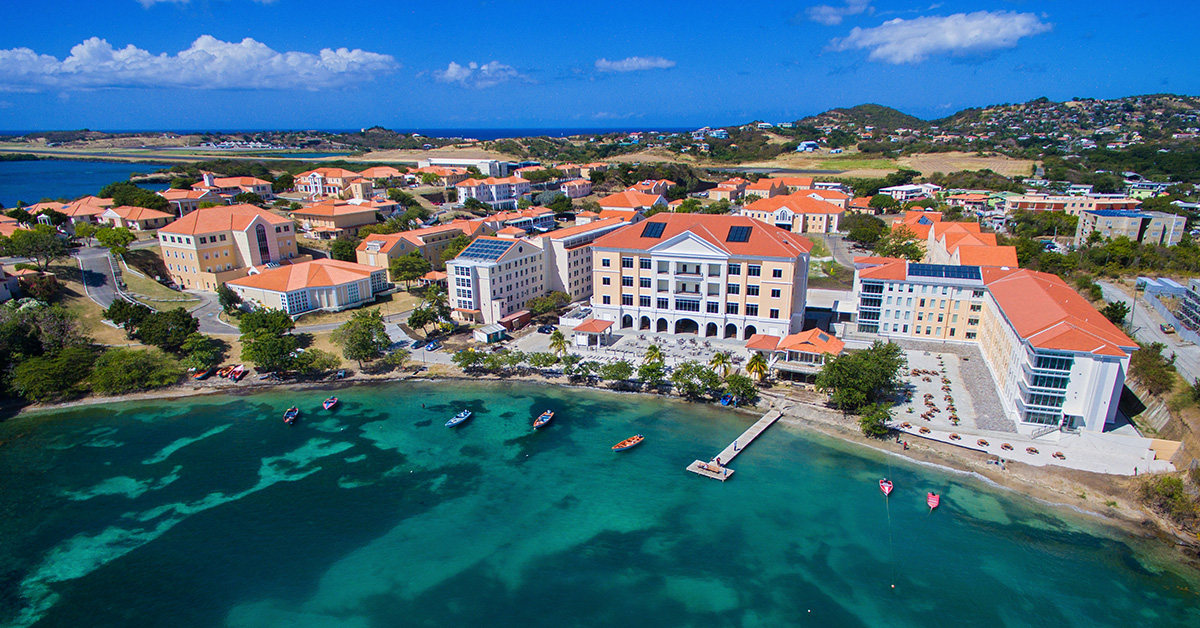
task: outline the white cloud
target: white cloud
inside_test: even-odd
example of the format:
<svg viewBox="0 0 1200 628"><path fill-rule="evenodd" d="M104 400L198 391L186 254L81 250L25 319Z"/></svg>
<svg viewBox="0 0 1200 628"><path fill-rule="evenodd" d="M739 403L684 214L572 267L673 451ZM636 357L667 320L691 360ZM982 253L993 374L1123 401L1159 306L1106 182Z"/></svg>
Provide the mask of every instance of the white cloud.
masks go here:
<svg viewBox="0 0 1200 628"><path fill-rule="evenodd" d="M807 8L804 13L809 20L829 26L841 24L845 17L869 13L874 13L874 8L870 6L873 0L845 0L845 6L818 5Z"/></svg>
<svg viewBox="0 0 1200 628"><path fill-rule="evenodd" d="M491 87L515 78L525 78L513 67L494 60L488 63L481 65L475 62L470 62L464 66L454 62L450 62L446 70L435 71L434 74L437 81L447 83L458 83L465 87L480 89Z"/></svg>
<svg viewBox="0 0 1200 628"><path fill-rule="evenodd" d="M601 72L626 72L656 69L667 69L675 66L677 62L660 57L641 57L635 56L616 61L612 61L602 58L595 61L595 69Z"/></svg>
<svg viewBox="0 0 1200 628"><path fill-rule="evenodd" d="M828 48L835 51L858 49L870 50L869 59L895 64L920 62L932 55L943 53L962 55L1015 47L1020 38L1051 31L1052 24L1042 22L1035 14L1004 11L980 11L967 14L960 13L942 17L921 17L909 20L896 18L873 28L854 28L846 37L832 39Z"/></svg>
<svg viewBox="0 0 1200 628"><path fill-rule="evenodd" d="M314 90L343 87L370 80L376 75L395 71L400 66L392 56L355 49L324 49L316 54L300 52L278 52L250 38L233 44L204 34L178 55L154 54L131 45L118 50L104 39L93 37L73 47L69 56L62 60L24 48L0 50L0 91L38 92L48 89L85 89L159 87L201 89L303 89Z"/></svg>

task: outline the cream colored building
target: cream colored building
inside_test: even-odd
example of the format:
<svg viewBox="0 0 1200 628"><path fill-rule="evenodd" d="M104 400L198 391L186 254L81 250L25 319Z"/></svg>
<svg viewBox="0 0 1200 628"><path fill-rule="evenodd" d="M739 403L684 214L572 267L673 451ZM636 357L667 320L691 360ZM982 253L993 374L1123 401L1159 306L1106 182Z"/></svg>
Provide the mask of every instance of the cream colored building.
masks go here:
<svg viewBox="0 0 1200 628"><path fill-rule="evenodd" d="M418 251L435 269L443 268L444 262L441 256L453 239L463 234L473 238L480 235L490 235L495 233L500 223L486 219L457 220L441 225L392 234L370 234L356 248L356 259L358 263L388 269L393 259Z"/></svg>
<svg viewBox="0 0 1200 628"><path fill-rule="evenodd" d="M245 301L259 307L282 310L293 316L314 310L338 311L373 301L377 294L389 288L385 270L350 262L330 259L321 259L265 269L252 269L249 275L226 283Z"/></svg>
<svg viewBox="0 0 1200 628"><path fill-rule="evenodd" d="M158 234L162 259L172 280L183 288L213 291L227 281L246 276L249 267L268 265L286 260L307 259L299 256L292 221L252 205L243 204L199 209L159 229Z"/></svg>
<svg viewBox="0 0 1200 628"><path fill-rule="evenodd" d="M546 279L545 292L556 291L567 293L573 301L590 297L593 291L592 244L596 239L627 224L627 222L618 218L610 218L556 230L531 239L544 251L546 267Z"/></svg>
<svg viewBox="0 0 1200 628"><path fill-rule="evenodd" d="M363 226L377 223L377 207L368 203L353 203L344 201L326 200L291 212L292 218L300 223L302 230L313 232L322 239L335 239L344 235L356 236L359 228Z"/></svg>

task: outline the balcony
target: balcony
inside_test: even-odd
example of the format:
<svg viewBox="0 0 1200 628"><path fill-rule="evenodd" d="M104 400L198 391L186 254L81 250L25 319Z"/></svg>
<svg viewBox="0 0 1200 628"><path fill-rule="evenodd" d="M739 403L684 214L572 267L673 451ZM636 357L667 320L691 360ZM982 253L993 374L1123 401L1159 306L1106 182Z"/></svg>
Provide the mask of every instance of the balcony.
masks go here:
<svg viewBox="0 0 1200 628"><path fill-rule="evenodd" d="M674 292L674 294L679 295L688 295L692 296L697 297L701 296L701 292L697 289L695 290L684 288L677 288Z"/></svg>

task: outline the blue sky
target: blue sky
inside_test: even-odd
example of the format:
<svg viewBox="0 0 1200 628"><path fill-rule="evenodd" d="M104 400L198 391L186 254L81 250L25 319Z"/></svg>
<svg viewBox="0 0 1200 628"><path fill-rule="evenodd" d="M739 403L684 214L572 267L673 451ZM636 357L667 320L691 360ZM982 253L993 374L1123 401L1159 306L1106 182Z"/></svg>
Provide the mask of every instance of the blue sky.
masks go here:
<svg viewBox="0 0 1200 628"><path fill-rule="evenodd" d="M800 2L630 2L615 0L594 3L251 0L46 0L5 7L8 27L0 39L0 129L332 129L382 125L390 128L577 127L651 128L733 124L755 119L789 121L834 107L877 102L929 119L964 108L1036 98L1111 97L1160 92L1200 94L1200 75L1187 25L1200 17L1198 3L1136 4L1106 0L976 0L952 1L831 0Z"/></svg>

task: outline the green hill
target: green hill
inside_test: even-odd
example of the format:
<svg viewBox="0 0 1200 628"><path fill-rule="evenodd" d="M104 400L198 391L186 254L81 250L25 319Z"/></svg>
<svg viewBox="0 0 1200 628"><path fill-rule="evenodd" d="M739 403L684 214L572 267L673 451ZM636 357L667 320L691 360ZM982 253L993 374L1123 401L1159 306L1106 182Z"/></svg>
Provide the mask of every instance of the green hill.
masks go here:
<svg viewBox="0 0 1200 628"><path fill-rule="evenodd" d="M849 108L835 108L818 115L800 120L800 124L815 126L827 124L844 124L852 122L859 126L872 126L880 129L893 130L898 128L923 129L929 126L928 122L889 107L876 104L864 104Z"/></svg>

